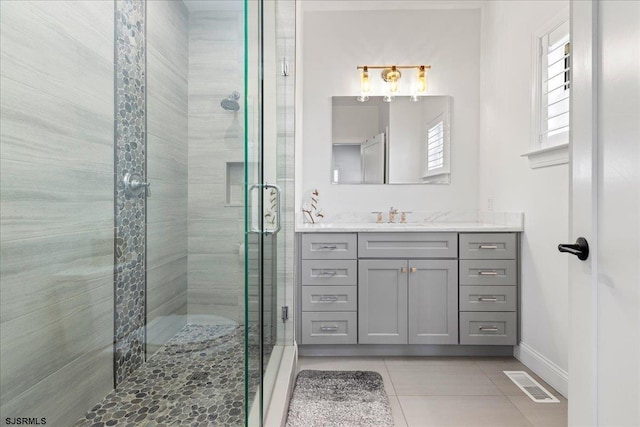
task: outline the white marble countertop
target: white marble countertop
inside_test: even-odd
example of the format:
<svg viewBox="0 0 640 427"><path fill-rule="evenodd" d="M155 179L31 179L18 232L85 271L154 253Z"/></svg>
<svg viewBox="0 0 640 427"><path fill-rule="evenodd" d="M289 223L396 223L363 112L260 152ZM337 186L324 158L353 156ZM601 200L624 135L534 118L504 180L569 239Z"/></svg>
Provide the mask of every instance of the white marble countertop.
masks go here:
<svg viewBox="0 0 640 427"><path fill-rule="evenodd" d="M403 224L399 223L340 223L297 224L296 228L296 232L314 232L318 233L327 232L523 232L522 226L508 225L500 225L484 223L467 223L463 222L459 223L452 222L450 223L407 223Z"/></svg>
<svg viewBox="0 0 640 427"><path fill-rule="evenodd" d="M373 221L375 216L368 213L357 213L343 214L331 219L314 224L303 222L302 217L298 216L295 227L296 232L316 233L329 232L520 232L524 231L524 215L520 212L481 212L477 211L465 212L446 212L417 212L411 216L412 221L408 220L407 223L400 223L398 215L396 223L383 222L379 223Z"/></svg>

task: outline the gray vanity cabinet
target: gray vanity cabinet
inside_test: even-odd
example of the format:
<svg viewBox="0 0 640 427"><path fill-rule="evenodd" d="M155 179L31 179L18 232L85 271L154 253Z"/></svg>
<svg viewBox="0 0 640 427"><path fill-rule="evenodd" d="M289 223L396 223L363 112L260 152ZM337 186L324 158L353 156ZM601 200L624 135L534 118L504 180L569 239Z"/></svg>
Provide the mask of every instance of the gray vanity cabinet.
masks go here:
<svg viewBox="0 0 640 427"><path fill-rule="evenodd" d="M358 344L458 344L458 270L456 233L418 233L360 233L358 237L359 276L358 281Z"/></svg>
<svg viewBox="0 0 640 427"><path fill-rule="evenodd" d="M458 344L458 262L454 260L410 260L409 264L408 283L408 344Z"/></svg>
<svg viewBox="0 0 640 427"><path fill-rule="evenodd" d="M425 348L411 345L443 346L436 351L449 351L446 346L511 346L517 343L519 261L517 233L451 232L360 232L356 233L303 233L299 240L298 283L301 321L298 333L302 345L329 345L326 351L348 351L337 348L346 345L375 345L371 351L388 351L412 354ZM401 345L388 348L384 345Z"/></svg>
<svg viewBox="0 0 640 427"><path fill-rule="evenodd" d="M357 344L357 235L352 233L328 233L326 234L303 234L301 241L301 260L299 273L301 288L301 344Z"/></svg>
<svg viewBox="0 0 640 427"><path fill-rule="evenodd" d="M407 344L407 329L408 323L407 312L408 290L408 264L406 260L359 260L358 308L358 343L363 344Z"/></svg>
<svg viewBox="0 0 640 427"><path fill-rule="evenodd" d="M460 317L460 345L515 345L517 341L517 284L518 280L517 241L515 233L461 233L459 237L460 245L460 299L459 303Z"/></svg>
<svg viewBox="0 0 640 427"><path fill-rule="evenodd" d="M359 291L358 306L359 344L458 344L458 266L456 260L376 260L359 260Z"/></svg>

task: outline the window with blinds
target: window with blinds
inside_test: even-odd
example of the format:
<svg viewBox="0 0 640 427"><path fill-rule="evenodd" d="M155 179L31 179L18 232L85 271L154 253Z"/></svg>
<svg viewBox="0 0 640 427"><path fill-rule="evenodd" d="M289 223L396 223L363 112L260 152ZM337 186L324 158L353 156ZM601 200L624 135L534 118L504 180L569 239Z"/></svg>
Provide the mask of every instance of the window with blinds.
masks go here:
<svg viewBox="0 0 640 427"><path fill-rule="evenodd" d="M571 51L569 22L567 21L540 37L540 82L539 143L543 146L554 146L560 144L567 143L569 139L569 114L571 77L570 62Z"/></svg>
<svg viewBox="0 0 640 427"><path fill-rule="evenodd" d="M426 139L426 156L425 160L426 164L424 175L425 178L442 173L446 173L445 168L444 126L444 122L442 117L440 117L427 126Z"/></svg>

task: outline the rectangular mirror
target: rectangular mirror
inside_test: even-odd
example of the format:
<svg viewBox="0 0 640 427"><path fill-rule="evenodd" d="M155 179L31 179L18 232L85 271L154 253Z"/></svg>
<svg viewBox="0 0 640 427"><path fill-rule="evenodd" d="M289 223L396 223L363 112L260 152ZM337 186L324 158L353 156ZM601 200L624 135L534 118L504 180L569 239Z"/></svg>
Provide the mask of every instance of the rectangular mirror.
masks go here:
<svg viewBox="0 0 640 427"><path fill-rule="evenodd" d="M382 96L371 96L367 102L360 102L353 96L332 96L332 158L331 179L333 184L450 184L450 96L422 96L417 98L396 96L391 102L385 102Z"/></svg>

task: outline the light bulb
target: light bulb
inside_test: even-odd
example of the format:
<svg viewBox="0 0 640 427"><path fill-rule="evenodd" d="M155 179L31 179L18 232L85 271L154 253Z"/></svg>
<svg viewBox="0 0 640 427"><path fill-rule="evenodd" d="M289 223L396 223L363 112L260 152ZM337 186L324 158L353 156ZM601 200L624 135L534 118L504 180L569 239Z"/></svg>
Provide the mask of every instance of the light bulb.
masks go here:
<svg viewBox="0 0 640 427"><path fill-rule="evenodd" d="M392 66L391 71L388 75L389 83L389 92L394 93L398 92L399 86L399 79L401 75L399 71L396 68L396 66Z"/></svg>
<svg viewBox="0 0 640 427"><path fill-rule="evenodd" d="M418 84L417 91L421 93L425 92L427 88L426 74L425 67L425 66L421 65L418 71Z"/></svg>
<svg viewBox="0 0 640 427"><path fill-rule="evenodd" d="M368 67L364 65L361 77L361 90L362 94L366 94L370 92L371 89L368 71Z"/></svg>

